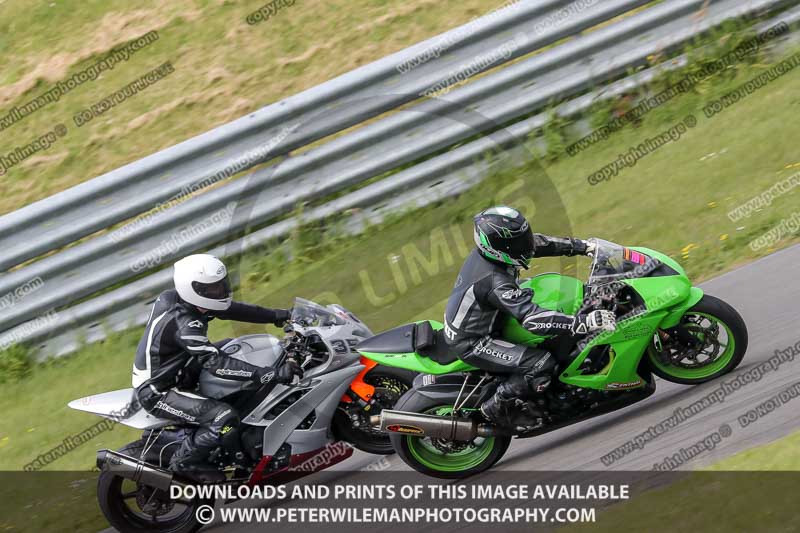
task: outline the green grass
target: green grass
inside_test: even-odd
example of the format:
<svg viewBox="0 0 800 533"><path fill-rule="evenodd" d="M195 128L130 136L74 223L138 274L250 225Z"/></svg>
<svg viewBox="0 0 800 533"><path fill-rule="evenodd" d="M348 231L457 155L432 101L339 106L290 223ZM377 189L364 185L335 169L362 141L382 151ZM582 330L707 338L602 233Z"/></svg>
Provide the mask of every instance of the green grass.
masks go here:
<svg viewBox="0 0 800 533"><path fill-rule="evenodd" d="M0 154L4 155L51 130L55 124L66 124L69 133L47 150L12 168L0 181L0 215L148 155L440 33L500 7L503 3L490 0L413 0L396 4L378 0L299 0L260 25L247 25L244 17L266 4L264 0L229 1L183 0L168 2L145 0L133 3L121 1L77 0L32 3L26 0L7 0L0 4L0 117L26 103L100 59L112 49L150 31L158 31L159 39L95 80L84 83L60 99L0 132ZM173 64L175 72L78 129L71 117L167 61Z"/></svg>
<svg viewBox="0 0 800 533"><path fill-rule="evenodd" d="M800 470L800 432L795 432L776 441L745 450L711 465L707 470L716 471L795 471Z"/></svg>

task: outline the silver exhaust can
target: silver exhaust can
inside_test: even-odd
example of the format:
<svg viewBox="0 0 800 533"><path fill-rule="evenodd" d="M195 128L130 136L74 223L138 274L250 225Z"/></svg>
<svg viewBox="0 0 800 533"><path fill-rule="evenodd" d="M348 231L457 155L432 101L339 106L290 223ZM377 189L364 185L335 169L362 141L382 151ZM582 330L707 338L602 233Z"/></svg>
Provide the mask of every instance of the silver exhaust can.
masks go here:
<svg viewBox="0 0 800 533"><path fill-rule="evenodd" d="M151 466L144 462L129 456L110 450L101 450L97 452L97 459L96 464L99 469L110 472L131 480L169 492L169 487L174 484L172 472Z"/></svg>
<svg viewBox="0 0 800 533"><path fill-rule="evenodd" d="M495 435L492 426L474 421L469 419L391 410L383 410L380 415L378 429L383 432L402 434L406 435L458 441L469 441L477 437L483 437Z"/></svg>

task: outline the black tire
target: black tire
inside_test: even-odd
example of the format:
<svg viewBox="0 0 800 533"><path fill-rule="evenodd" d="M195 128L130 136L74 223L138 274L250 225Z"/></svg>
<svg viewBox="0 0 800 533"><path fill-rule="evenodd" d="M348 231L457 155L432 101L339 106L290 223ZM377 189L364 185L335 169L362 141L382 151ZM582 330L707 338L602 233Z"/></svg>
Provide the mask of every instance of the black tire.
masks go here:
<svg viewBox="0 0 800 533"><path fill-rule="evenodd" d="M671 382L688 385L700 384L717 378L734 370L741 362L745 354L748 343L748 334L746 325L743 319L735 309L724 301L709 295L704 295L698 303L688 310L685 316L695 313L713 317L726 326L735 343L731 354L718 362L713 372L703 376L698 370L698 376L690 376L691 372L682 371L677 367L661 363L657 358L654 346L648 348L649 365L653 373L661 378Z"/></svg>
<svg viewBox="0 0 800 533"><path fill-rule="evenodd" d="M393 446L397 454L408 466L421 473L434 477L445 479L462 479L479 473L489 469L501 459L510 445L511 437L507 436L498 436L492 437L492 447L486 456L481 459L479 463L463 469L446 471L441 469L433 468L419 459L410 447L415 445L410 439L421 440L417 437L392 433L390 437ZM414 395L399 402L401 411L422 413L442 406L442 401L433 399L417 394L409 393Z"/></svg>
<svg viewBox="0 0 800 533"><path fill-rule="evenodd" d="M374 431L364 430L354 427L347 413L342 409L337 409L332 422L333 433L336 438L350 443L356 448L369 454L388 455L394 453L394 449L388 435ZM382 384L401 388L396 392L397 400L407 391L411 389L416 373L403 369L378 365L365 375L365 382L376 387L376 396L382 393L378 390ZM393 407L394 401L379 408L371 409L365 418L380 414L381 408Z"/></svg>
<svg viewBox="0 0 800 533"><path fill-rule="evenodd" d="M122 533L142 533L146 532L169 533L193 533L199 530L202 526L195 518L196 509L203 505L215 505L213 500L196 499L183 511L176 517L160 523L155 523L142 517L128 506L122 496L123 484L126 480L122 477L103 470L99 476L97 488L97 495L100 508L110 525ZM144 447L145 441L141 440L128 444L118 452L134 457L139 458ZM154 450L150 450L144 458L149 463L157 464L159 451L156 445ZM128 479L129 484L134 483Z"/></svg>

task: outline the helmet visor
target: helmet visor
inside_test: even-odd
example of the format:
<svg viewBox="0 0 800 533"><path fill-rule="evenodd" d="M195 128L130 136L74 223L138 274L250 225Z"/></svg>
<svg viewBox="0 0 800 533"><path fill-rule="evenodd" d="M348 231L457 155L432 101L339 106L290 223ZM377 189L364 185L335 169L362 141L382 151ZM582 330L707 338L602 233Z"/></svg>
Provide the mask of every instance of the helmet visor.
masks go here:
<svg viewBox="0 0 800 533"><path fill-rule="evenodd" d="M527 261L533 257L535 248L534 237L529 225L524 231L510 239L508 245L507 252L512 258Z"/></svg>
<svg viewBox="0 0 800 533"><path fill-rule="evenodd" d="M227 275L223 279L210 283L203 283L196 281L192 281L192 287L197 294L201 297L216 300L222 300L230 297L232 293L228 277Z"/></svg>

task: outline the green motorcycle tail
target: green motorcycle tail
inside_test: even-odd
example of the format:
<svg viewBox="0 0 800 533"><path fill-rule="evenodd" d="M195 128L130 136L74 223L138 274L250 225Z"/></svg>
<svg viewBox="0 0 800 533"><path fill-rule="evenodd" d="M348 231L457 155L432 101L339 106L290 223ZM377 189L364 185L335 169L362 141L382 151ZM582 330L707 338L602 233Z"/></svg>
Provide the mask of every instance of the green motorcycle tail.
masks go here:
<svg viewBox="0 0 800 533"><path fill-rule="evenodd" d="M456 356L450 353L445 342L442 323L434 321L422 321L417 323L402 325L362 341L356 348L360 354L382 365L402 368L421 373L437 375L476 370L476 368L462 361Z"/></svg>

